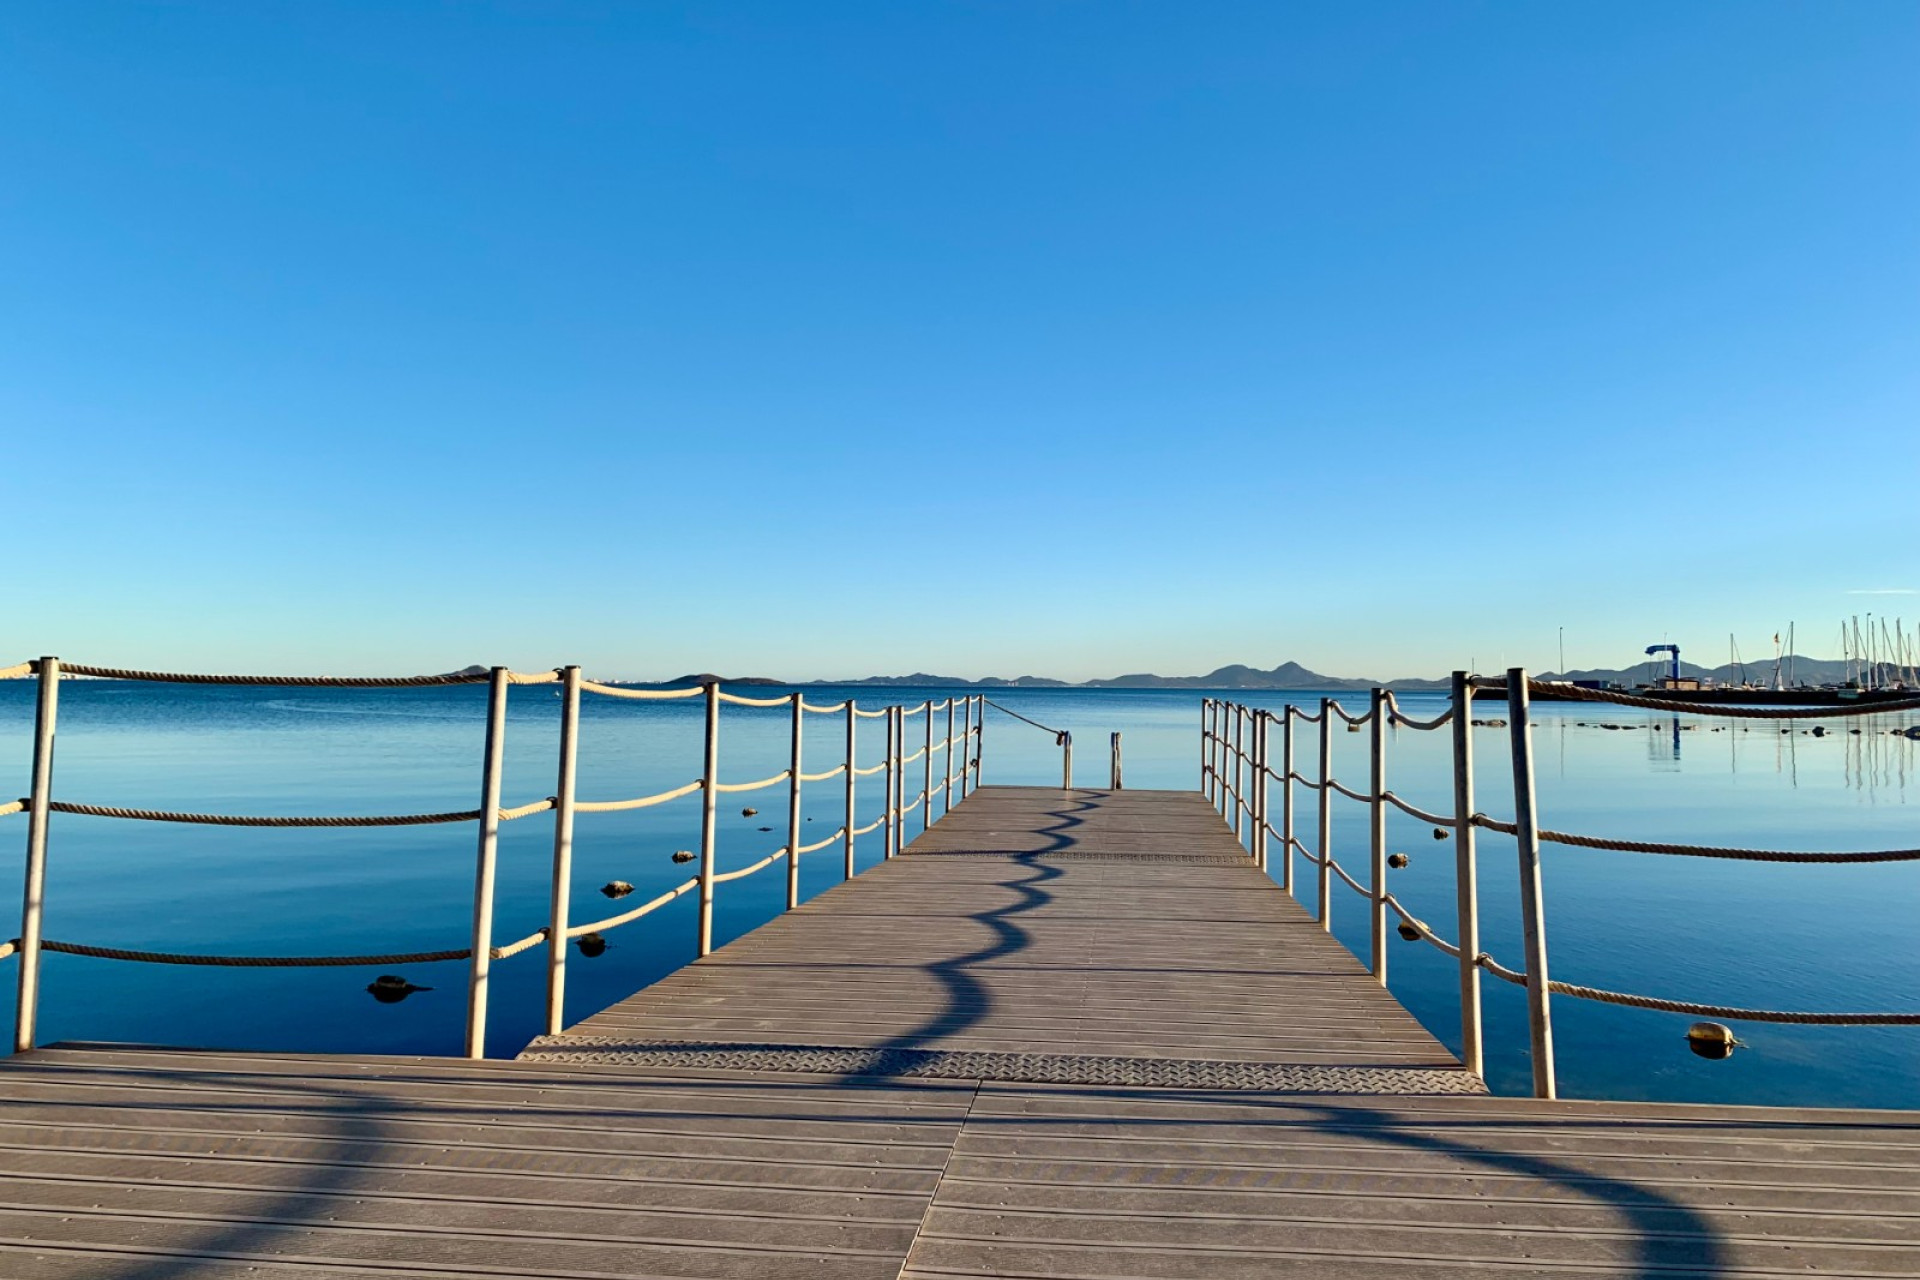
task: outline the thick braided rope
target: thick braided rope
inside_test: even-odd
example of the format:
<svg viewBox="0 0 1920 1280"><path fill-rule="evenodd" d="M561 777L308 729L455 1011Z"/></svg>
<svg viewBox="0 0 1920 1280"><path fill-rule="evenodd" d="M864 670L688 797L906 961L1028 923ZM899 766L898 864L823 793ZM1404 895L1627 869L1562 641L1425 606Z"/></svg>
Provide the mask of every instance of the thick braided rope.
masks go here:
<svg viewBox="0 0 1920 1280"><path fill-rule="evenodd" d="M544 672L526 673L507 671L505 677L507 683L515 685L538 685L558 682L562 676L562 672L557 669Z"/></svg>
<svg viewBox="0 0 1920 1280"><path fill-rule="evenodd" d="M1312 790L1319 791L1325 789L1325 784L1314 781L1296 772L1291 775L1292 780Z"/></svg>
<svg viewBox="0 0 1920 1280"><path fill-rule="evenodd" d="M796 850L796 855L802 855L822 849L838 841L847 833L844 826L837 829L827 837L814 843L802 846Z"/></svg>
<svg viewBox="0 0 1920 1280"><path fill-rule="evenodd" d="M483 683L491 679L488 671L397 677L257 676L158 672L62 663L60 668L62 675L81 675L101 678L168 683L252 685L298 687L385 688L422 687ZM38 662L29 665L37 670Z"/></svg>
<svg viewBox="0 0 1920 1280"><path fill-rule="evenodd" d="M853 710L857 718L880 718L890 714L890 709L870 710L863 710L855 706Z"/></svg>
<svg viewBox="0 0 1920 1280"><path fill-rule="evenodd" d="M704 788L704 780L697 779L692 782L671 790L635 799L614 801L575 802L575 812L607 812L624 811L649 807L668 802Z"/></svg>
<svg viewBox="0 0 1920 1280"><path fill-rule="evenodd" d="M863 835L873 831L880 827L886 819L884 814L882 817L878 818L873 822L863 827L857 827L850 833L855 836Z"/></svg>
<svg viewBox="0 0 1920 1280"><path fill-rule="evenodd" d="M1542 829L1537 834L1541 840L1563 845L1613 851L1782 863L1821 864L1847 864L1920 861L1920 849L1875 851L1829 852L1778 851L1619 840L1577 835ZM1493 819L1483 814L1475 814L1471 820L1475 825L1509 835L1518 835L1517 825Z"/></svg>
<svg viewBox="0 0 1920 1280"><path fill-rule="evenodd" d="M1884 1013L1833 1013L1765 1010L1704 1004L1623 993L1549 980L1548 989L1557 994L1621 1006L1731 1020L1801 1025L1920 1025L1920 1012ZM1527 985L1529 975L1502 966L1488 954L1483 952L1476 956L1476 964L1495 976L1515 985Z"/></svg>
<svg viewBox="0 0 1920 1280"><path fill-rule="evenodd" d="M1019 713L1010 710L991 700L982 698L985 705L992 707L1016 719L1059 737L1063 731L1052 728Z"/></svg>
<svg viewBox="0 0 1920 1280"><path fill-rule="evenodd" d="M800 779L803 783L820 781L832 778L845 772L846 766L842 764L822 772L811 774L801 773Z"/></svg>
<svg viewBox="0 0 1920 1280"><path fill-rule="evenodd" d="M698 886L701 878L694 876L645 904L622 913L593 922L569 927L565 936L570 940L592 933L612 929L641 918Z"/></svg>
<svg viewBox="0 0 1920 1280"><path fill-rule="evenodd" d="M1390 690L1386 696L1389 707L1389 723L1396 725L1422 731L1439 729L1452 721L1455 712L1450 708L1433 718L1422 720L1411 717L1402 712L1393 694Z"/></svg>
<svg viewBox="0 0 1920 1280"><path fill-rule="evenodd" d="M1313 852L1302 842L1295 837L1291 842L1292 846L1305 860L1314 865L1321 865L1327 860ZM1278 832L1273 833L1278 836Z"/></svg>
<svg viewBox="0 0 1920 1280"><path fill-rule="evenodd" d="M358 956L296 957L227 956L189 955L103 947L46 940L40 944L43 950L112 960L195 966L232 967L347 967L365 965L398 965L470 959L471 949Z"/></svg>
<svg viewBox="0 0 1920 1280"><path fill-rule="evenodd" d="M787 856L788 850L784 846L760 860L746 867L725 873L716 874L712 879L715 884L723 883L744 878Z"/></svg>
<svg viewBox="0 0 1920 1280"><path fill-rule="evenodd" d="M1422 940L1427 941L1453 958L1458 959L1461 955L1461 949L1456 945L1447 941L1435 932L1423 921L1413 915L1390 893L1382 895L1381 902L1392 910L1408 925L1418 932Z"/></svg>
<svg viewBox="0 0 1920 1280"><path fill-rule="evenodd" d="M18 939L10 940L0 945L0 960L3 960L16 954L18 950Z"/></svg>
<svg viewBox="0 0 1920 1280"><path fill-rule="evenodd" d="M1530 692L1551 694L1554 699L1604 703L1689 714L1760 719L1807 719L1865 715L1920 710L1920 698L1864 703L1847 703L1816 707L1746 707L1686 702L1552 684L1531 679L1527 682Z"/></svg>
<svg viewBox="0 0 1920 1280"><path fill-rule="evenodd" d="M475 821L481 816L480 810L407 815L261 817L171 812L56 801L49 801L49 808L54 811L85 816L218 826L291 828L389 827ZM551 802L541 802L543 808Z"/></svg>
<svg viewBox="0 0 1920 1280"><path fill-rule="evenodd" d="M497 820L503 822L511 821L556 808L558 804L557 798L549 797L510 809L501 809L497 811Z"/></svg>
<svg viewBox="0 0 1920 1280"><path fill-rule="evenodd" d="M855 776L868 776L879 773L884 770L887 766L885 762L874 766L863 768L854 768L853 772Z"/></svg>
<svg viewBox="0 0 1920 1280"><path fill-rule="evenodd" d="M1349 712L1337 701L1330 701L1326 704L1338 717L1350 725L1358 726L1369 723L1373 716L1372 711L1357 715Z"/></svg>
<svg viewBox="0 0 1920 1280"><path fill-rule="evenodd" d="M1439 826L1453 826L1457 820L1453 817L1434 814L1418 808L1404 800L1390 790L1382 792L1381 798L1414 818Z"/></svg>
<svg viewBox="0 0 1920 1280"><path fill-rule="evenodd" d="M716 783L713 788L716 794L747 792L765 788L789 780L790 770L784 770L768 778L752 782L728 784Z"/></svg>
<svg viewBox="0 0 1920 1280"><path fill-rule="evenodd" d="M583 680L579 683L581 690L606 696L635 700L670 700L696 697L704 694L704 686L697 685L670 689L642 689L628 688L591 681Z"/></svg>
<svg viewBox="0 0 1920 1280"><path fill-rule="evenodd" d="M4 668L0 668L0 679L13 679L20 678L36 673L38 665L36 661L28 661Z"/></svg>
<svg viewBox="0 0 1920 1280"><path fill-rule="evenodd" d="M1374 798L1370 793L1360 793L1349 788L1335 779L1329 778L1327 784L1342 795L1359 802L1371 804Z"/></svg>
<svg viewBox="0 0 1920 1280"><path fill-rule="evenodd" d="M850 701L844 701L840 703L826 706L816 706L802 701L802 708L804 712L819 714L837 713L846 709Z"/></svg>
<svg viewBox="0 0 1920 1280"><path fill-rule="evenodd" d="M754 698L722 692L718 696L720 702L753 707L772 707L787 706L791 704L791 697Z"/></svg>
<svg viewBox="0 0 1920 1280"><path fill-rule="evenodd" d="M921 759L927 753L924 747L910 755L900 758L899 763L903 766L913 763Z"/></svg>
<svg viewBox="0 0 1920 1280"><path fill-rule="evenodd" d="M30 801L27 797L0 806L0 817L6 816L23 811L29 807Z"/></svg>

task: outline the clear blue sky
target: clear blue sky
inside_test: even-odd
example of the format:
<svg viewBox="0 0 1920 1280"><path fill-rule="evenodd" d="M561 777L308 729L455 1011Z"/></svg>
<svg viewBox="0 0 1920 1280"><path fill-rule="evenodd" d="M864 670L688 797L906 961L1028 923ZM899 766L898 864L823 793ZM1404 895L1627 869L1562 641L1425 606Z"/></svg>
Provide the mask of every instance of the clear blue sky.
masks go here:
<svg viewBox="0 0 1920 1280"><path fill-rule="evenodd" d="M0 422L0 524L8 566L0 654L155 665L355 672L579 661L604 674L1181 673L1293 658L1335 674L1432 674L1469 661L1552 667L1564 625L1570 665L1622 665L1667 637L1710 659L1737 630L1752 657L1790 617L1821 655L1845 612L1919 613L1916 590L1914 473L1920 410L1920 7L1910 3L1657 5L1157 3L81 4L16 0L0 16Z"/></svg>

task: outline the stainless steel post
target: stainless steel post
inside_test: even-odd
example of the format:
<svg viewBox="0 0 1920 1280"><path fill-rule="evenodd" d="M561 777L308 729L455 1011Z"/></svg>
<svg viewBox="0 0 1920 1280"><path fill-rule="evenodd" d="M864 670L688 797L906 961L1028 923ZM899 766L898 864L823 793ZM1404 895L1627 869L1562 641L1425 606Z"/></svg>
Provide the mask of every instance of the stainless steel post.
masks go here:
<svg viewBox="0 0 1920 1280"><path fill-rule="evenodd" d="M1291 895L1294 890L1294 720L1295 708L1289 702L1283 709L1282 758L1282 789L1281 830L1280 834L1282 866L1281 887Z"/></svg>
<svg viewBox="0 0 1920 1280"><path fill-rule="evenodd" d="M703 957L712 951L712 928L716 865L718 778L718 742L720 726L720 686L717 681L706 684L701 856L697 932L697 955Z"/></svg>
<svg viewBox="0 0 1920 1280"><path fill-rule="evenodd" d="M1333 794L1329 781L1332 775L1331 764L1332 727L1334 719L1332 698L1323 698L1321 709L1319 751L1320 788L1318 798L1318 851L1319 857L1317 895L1318 920L1323 930L1330 932L1331 872L1331 813Z"/></svg>
<svg viewBox="0 0 1920 1280"><path fill-rule="evenodd" d="M1471 819L1474 809L1474 788L1471 719L1471 689L1468 672L1454 671L1451 678L1454 823L1456 862L1456 893L1463 1065L1472 1073L1484 1076L1480 974L1476 958L1480 949L1477 904L1476 829Z"/></svg>
<svg viewBox="0 0 1920 1280"><path fill-rule="evenodd" d="M471 941L469 993L465 1035L465 1056L475 1059L484 1058L498 838L509 671L504 667L493 667L490 673L488 716L485 738Z"/></svg>
<svg viewBox="0 0 1920 1280"><path fill-rule="evenodd" d="M946 710L946 735L943 759L944 764L943 805L943 817L953 809L953 773L955 742L954 736L955 722L955 699L950 696L947 701Z"/></svg>
<svg viewBox="0 0 1920 1280"><path fill-rule="evenodd" d="M898 814L896 785L899 769L896 762L898 733L896 722L897 707L887 707L884 719L886 732L884 785L883 859L891 859L896 851Z"/></svg>
<svg viewBox="0 0 1920 1280"><path fill-rule="evenodd" d="M983 783L982 773L984 758L984 728L986 721L986 696L982 694L977 696L977 720L973 731L975 739L973 749L973 788L978 789Z"/></svg>
<svg viewBox="0 0 1920 1280"><path fill-rule="evenodd" d="M1062 731L1059 736L1059 741L1063 751L1063 790L1071 790L1073 785L1072 740L1070 731Z"/></svg>
<svg viewBox="0 0 1920 1280"><path fill-rule="evenodd" d="M925 722L923 765L923 793L921 802L922 828L923 835L931 825L933 749L933 704L929 698L923 705L923 714Z"/></svg>
<svg viewBox="0 0 1920 1280"><path fill-rule="evenodd" d="M787 856L787 910L797 907L799 900L799 876L802 793L804 708L802 693L796 692L791 695L792 709Z"/></svg>
<svg viewBox="0 0 1920 1280"><path fill-rule="evenodd" d="M1211 748L1210 729L1211 699L1203 696L1200 706L1200 733L1199 737L1200 757L1200 788L1204 797L1211 803L1212 797L1212 784L1209 753Z"/></svg>
<svg viewBox="0 0 1920 1280"><path fill-rule="evenodd" d="M581 675L579 666L568 666L562 671L562 700L557 785L555 795L554 841L547 940L547 966L546 1035L559 1035L564 1027L565 972L570 911L571 865L573 846L577 777L578 732Z"/></svg>
<svg viewBox="0 0 1920 1280"><path fill-rule="evenodd" d="M1268 867L1268 825L1267 814L1269 798L1267 761L1269 717L1264 708L1254 711L1253 810L1253 854L1258 868L1265 873Z"/></svg>
<svg viewBox="0 0 1920 1280"><path fill-rule="evenodd" d="M1543 892L1530 728L1530 701L1525 668L1512 668L1506 672L1523 928L1534 1096L1549 1099L1556 1096Z"/></svg>
<svg viewBox="0 0 1920 1280"><path fill-rule="evenodd" d="M844 858L844 879L851 879L855 873L855 829L857 822L856 795L857 733L858 713L854 698L850 694L846 704L847 718L845 764L845 821L843 842Z"/></svg>
<svg viewBox="0 0 1920 1280"><path fill-rule="evenodd" d="M21 932L19 942L16 1004L15 1053L35 1047L52 774L60 674L59 658L46 656L36 664L38 682L26 852L24 867Z"/></svg>
<svg viewBox="0 0 1920 1280"><path fill-rule="evenodd" d="M1387 841L1385 788L1387 699L1385 690L1377 687L1371 691L1369 816L1370 824L1370 925L1372 973L1383 988L1388 982L1387 908L1384 900L1387 890Z"/></svg>

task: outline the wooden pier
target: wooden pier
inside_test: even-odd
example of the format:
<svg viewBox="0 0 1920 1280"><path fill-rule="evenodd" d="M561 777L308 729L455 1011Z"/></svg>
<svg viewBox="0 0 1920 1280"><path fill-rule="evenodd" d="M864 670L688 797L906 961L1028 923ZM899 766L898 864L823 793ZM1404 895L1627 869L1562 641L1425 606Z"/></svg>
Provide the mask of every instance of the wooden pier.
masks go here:
<svg viewBox="0 0 1920 1280"><path fill-rule="evenodd" d="M0 1275L26 1280L313 1280L317 1277L1101 1278L1591 1276L1920 1275L1920 1113L1496 1099L1249 858L1199 793L986 787L893 858L508 1062L194 1051L85 1045L33 1049L0 1068Z"/></svg>

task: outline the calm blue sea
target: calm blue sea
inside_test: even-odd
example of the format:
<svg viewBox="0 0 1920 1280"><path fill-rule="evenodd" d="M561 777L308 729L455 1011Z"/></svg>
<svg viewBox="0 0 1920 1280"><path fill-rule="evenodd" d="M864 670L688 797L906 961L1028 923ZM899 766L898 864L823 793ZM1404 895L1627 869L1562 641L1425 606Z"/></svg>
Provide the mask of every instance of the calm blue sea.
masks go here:
<svg viewBox="0 0 1920 1280"><path fill-rule="evenodd" d="M370 953L463 947L468 931L474 855L473 825L332 831L211 828L54 816L45 933L55 939L134 948L252 954ZM1920 1009L1920 865L1799 867L1548 849L1546 891L1553 976L1586 985L1728 1004L1824 1010ZM448 811L476 806L485 690L313 691L72 681L63 686L55 794L60 800L213 812L315 814ZM1560 830L1704 843L1829 850L1920 846L1916 742L1887 733L1907 720L1830 721L1824 738L1756 723L1553 703L1536 707L1541 821ZM47 955L40 1038L367 1052L456 1053L463 1023L464 965L417 965L399 972L432 990L388 1006L364 991L377 969L200 969ZM1693 1057L1682 1040L1689 1019L1558 998L1554 1004L1561 1087L1566 1096L1920 1107L1920 1028L1737 1027L1747 1046L1722 1063ZM1105 785L1107 732L1122 731L1129 786L1197 787L1199 691L999 690L996 701L1075 734L1082 783ZM624 799L690 781L700 770L701 703L586 700L579 796ZM618 909L597 891L613 879L635 884L634 904L685 877L671 853L698 845L698 798L649 810L579 817L574 886L577 919ZM692 959L695 920L690 896L613 935L604 955L570 964L569 1022L593 1012ZM543 814L503 828L496 937L514 939L544 924L552 822ZM559 701L550 686L514 689L508 726L507 804L552 793ZM1395 811L1390 836L1412 859L1392 887L1413 910L1452 936L1452 845ZM1458 1048L1455 966L1432 947L1393 941L1391 988L1440 1039ZM544 971L539 950L496 965L489 1052L509 1056L539 1030ZM1513 844L1489 834L1480 847L1484 947L1510 965L1521 965ZM785 767L787 713L727 707L723 728L723 776L746 781ZM1045 734L991 712L984 756L987 783L1055 783L1060 755ZM1485 992L1489 1082L1497 1092L1524 1093L1529 1083L1522 993L1490 979ZM1389 786L1436 812L1451 809L1446 735L1399 730L1390 747ZM784 842L784 793L776 788L723 809L722 869L753 861ZM0 795L28 790L33 684L0 682ZM718 940L732 939L768 920L783 900L779 867L719 888ZM1511 815L1504 730L1481 729L1479 809ZM26 829L20 815L0 819L0 902L12 916ZM1337 800L1334 851L1357 875L1366 864L1365 809ZM811 719L807 769L827 769L844 755L844 719ZM842 822L839 780L809 789L807 840ZM1334 933L1365 952L1362 900L1336 885ZM1336 773L1363 785L1367 735L1336 734ZM839 855L830 849L803 864L808 897L839 881ZM945 690L854 690L864 706L945 696ZM1318 692L1251 695L1256 706L1317 705ZM862 721L862 763L880 759L882 728ZM879 779L863 779L859 822L878 814ZM1402 703L1415 716L1441 710L1440 696L1411 694ZM1299 828L1310 840L1314 801L1302 791ZM880 856L878 832L861 840L863 867ZM814 687L811 699L835 702L848 691Z"/></svg>

